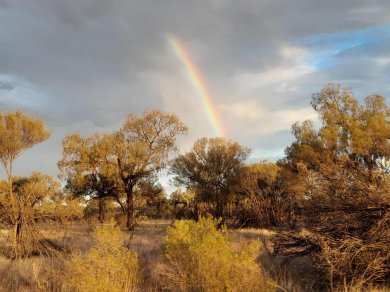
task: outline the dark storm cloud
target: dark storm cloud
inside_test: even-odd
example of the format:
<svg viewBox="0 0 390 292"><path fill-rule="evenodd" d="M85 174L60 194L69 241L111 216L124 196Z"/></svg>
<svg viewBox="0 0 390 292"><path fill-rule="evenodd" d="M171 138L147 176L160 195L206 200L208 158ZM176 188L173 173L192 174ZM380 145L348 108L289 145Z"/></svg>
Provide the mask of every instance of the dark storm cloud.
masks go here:
<svg viewBox="0 0 390 292"><path fill-rule="evenodd" d="M3 81L0 80L0 90L3 90L10 91L14 89L14 85L11 82Z"/></svg>
<svg viewBox="0 0 390 292"><path fill-rule="evenodd" d="M290 0L274 1L254 1L214 0L204 1L176 0L158 1L140 0L124 1L83 0L57 1L50 0L12 1L0 0L0 102L2 110L21 109L45 119L56 135L44 148L52 161L48 170L55 174L55 163L60 154L60 141L64 135L73 131L88 133L113 129L119 126L128 112L139 113L154 107L176 112L189 125L194 138L201 135L211 135L208 121L203 118L203 108L197 108L198 100L166 40L167 34L174 34L185 42L198 66L202 71L224 120L230 136L252 147L282 148L287 145L269 145L268 140L289 141L288 127L294 119L312 117L308 106L311 94L330 81L340 82L347 86L353 86L359 95L378 91L389 94L389 40L390 2L357 0L337 1ZM251 130L245 134L250 124Z"/></svg>

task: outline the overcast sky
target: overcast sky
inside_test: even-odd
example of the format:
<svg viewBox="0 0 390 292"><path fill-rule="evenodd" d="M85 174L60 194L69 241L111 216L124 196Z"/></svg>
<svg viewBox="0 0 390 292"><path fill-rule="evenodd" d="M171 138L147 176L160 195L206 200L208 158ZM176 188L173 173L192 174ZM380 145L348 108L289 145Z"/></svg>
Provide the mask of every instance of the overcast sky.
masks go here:
<svg viewBox="0 0 390 292"><path fill-rule="evenodd" d="M359 99L374 92L390 97L390 1L336 0L260 0L256 1L218 0L203 1L199 0L126 0L120 1L56 0L0 0L0 111L22 110L44 120L54 134L48 141L28 151L17 161L16 170L17 174L27 174L36 169L57 176L57 163L61 156L61 141L65 135L76 132L86 135L99 131L106 132L118 129L128 113L140 113L154 108L175 113L189 126L190 134L180 141L181 151L188 150L197 138L216 135L193 86L167 40L168 35L174 35L184 43L203 76L222 119L228 138L250 147L253 151L252 159L276 159L282 156L284 148L292 141L290 131L291 123L316 117L309 104L312 93L318 91L328 82L338 82L344 87L352 87Z"/></svg>

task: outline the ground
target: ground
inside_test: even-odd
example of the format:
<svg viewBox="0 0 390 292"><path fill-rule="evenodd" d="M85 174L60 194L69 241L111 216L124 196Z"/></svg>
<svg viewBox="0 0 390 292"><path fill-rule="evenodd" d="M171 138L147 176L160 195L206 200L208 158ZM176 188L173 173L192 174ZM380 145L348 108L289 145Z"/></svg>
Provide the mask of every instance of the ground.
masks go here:
<svg viewBox="0 0 390 292"><path fill-rule="evenodd" d="M41 231L45 237L54 241L66 251L59 258L51 258L40 256L35 256L16 263L0 255L0 291L57 291L66 290L66 260L70 254L83 253L90 249L94 243L91 234L95 225L84 222L75 222L64 225L41 225ZM291 263L286 263L284 259L272 256L272 246L271 239L275 232L261 229L242 229L228 231L237 244L237 248L251 240L259 240L263 243L259 255L259 262L270 276L274 279L278 286L277 290L284 291L311 291L316 281L315 273L308 259L298 259ZM127 232L128 236L127 243L130 249L137 251L139 255L141 267L141 291L156 291L161 289L156 271L163 260L161 247L166 234L166 228L173 222L169 220L147 220L140 222L133 232ZM0 235L0 244L4 244L7 232L3 231Z"/></svg>

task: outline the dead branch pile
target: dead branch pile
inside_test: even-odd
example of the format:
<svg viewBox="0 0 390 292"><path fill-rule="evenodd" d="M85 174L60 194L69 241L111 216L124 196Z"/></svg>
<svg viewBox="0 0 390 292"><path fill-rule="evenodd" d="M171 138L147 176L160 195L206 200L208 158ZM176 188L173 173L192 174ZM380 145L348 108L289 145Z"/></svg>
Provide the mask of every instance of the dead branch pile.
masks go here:
<svg viewBox="0 0 390 292"><path fill-rule="evenodd" d="M388 211L380 216L378 211L375 216L366 212L348 216L339 214L333 212L329 213L325 216L322 214L317 217L326 217L327 222L333 221L334 225L328 224L319 225L317 220L316 226L309 229L303 229L298 232L287 232L279 234L275 240L275 245L274 250L275 254L286 256L288 258L309 255L313 257L320 272L326 274L329 287L332 290L337 287L345 286L354 287L363 287L372 283L385 283L389 284L390 274L390 215ZM349 220L350 224L346 226L344 220ZM378 217L374 223L372 217ZM369 227L367 221L373 222ZM371 220L363 220L371 217ZM341 217L343 220L336 220Z"/></svg>

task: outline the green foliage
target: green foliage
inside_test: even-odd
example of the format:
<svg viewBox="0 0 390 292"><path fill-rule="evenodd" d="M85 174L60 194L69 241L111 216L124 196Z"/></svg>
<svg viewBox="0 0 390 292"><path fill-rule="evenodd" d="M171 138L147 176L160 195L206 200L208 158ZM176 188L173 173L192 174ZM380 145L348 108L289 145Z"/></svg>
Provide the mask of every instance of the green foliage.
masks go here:
<svg viewBox="0 0 390 292"><path fill-rule="evenodd" d="M127 249L123 246L125 238L125 234L111 222L110 224L97 227L94 232L94 237L96 244L90 251L82 255L74 255L68 264L69 270L69 284L78 291L134 291L138 281L139 275L139 268L138 257L136 253Z"/></svg>
<svg viewBox="0 0 390 292"><path fill-rule="evenodd" d="M268 285L260 267L255 261L259 252L259 241L254 241L245 246L240 246L241 250L237 252L225 229L221 230L217 229L218 220L207 218L201 218L198 222L187 220L181 220L175 221L174 225L167 229L167 235L164 247L164 252L168 265L164 266L160 272L164 280L169 288L190 291L262 291L267 290Z"/></svg>

